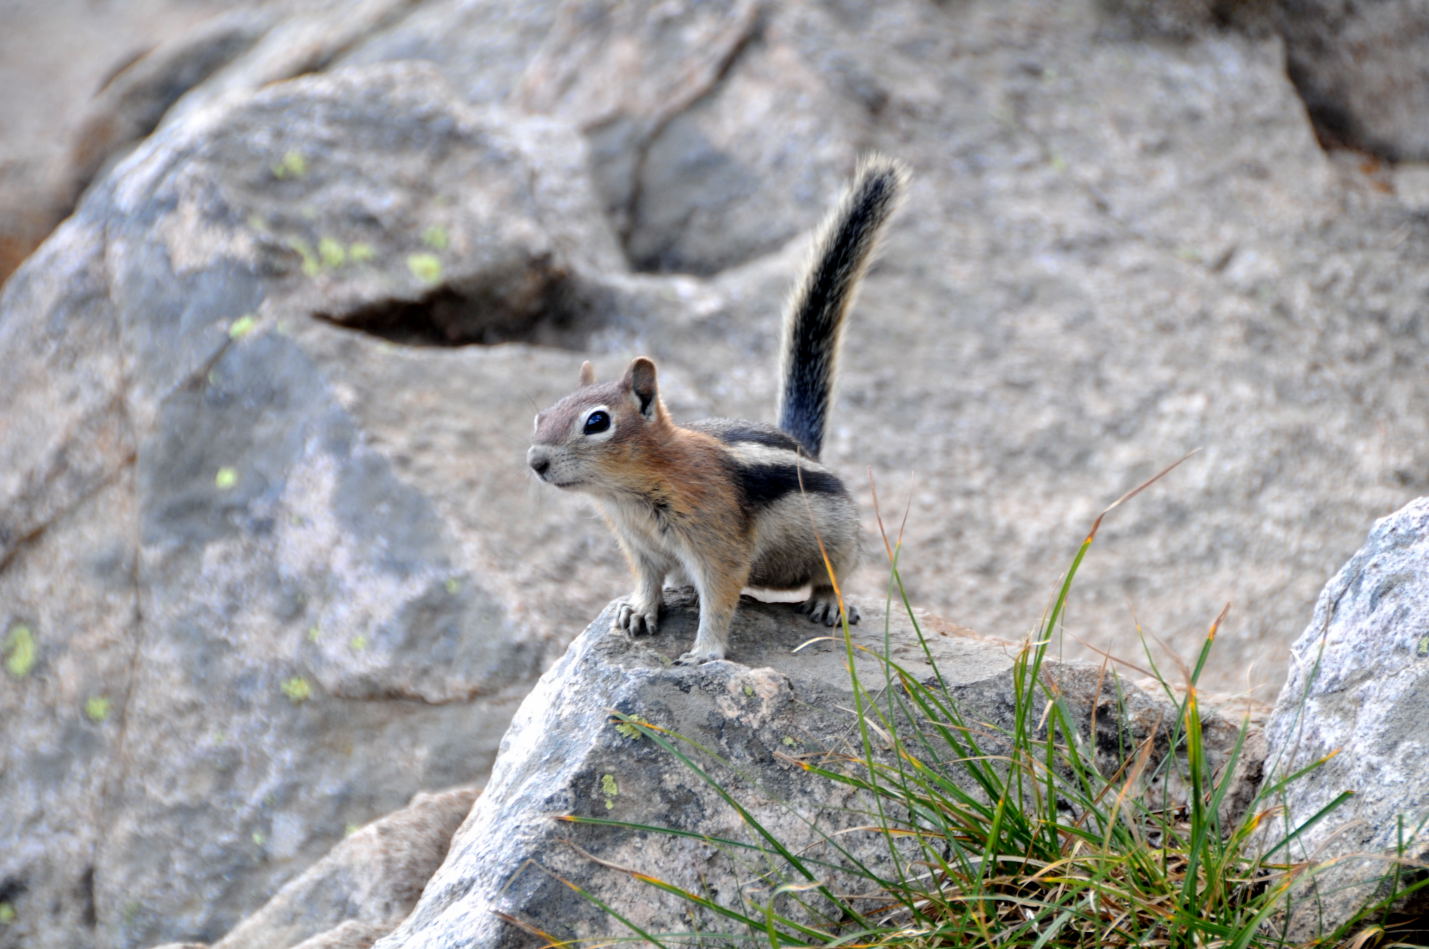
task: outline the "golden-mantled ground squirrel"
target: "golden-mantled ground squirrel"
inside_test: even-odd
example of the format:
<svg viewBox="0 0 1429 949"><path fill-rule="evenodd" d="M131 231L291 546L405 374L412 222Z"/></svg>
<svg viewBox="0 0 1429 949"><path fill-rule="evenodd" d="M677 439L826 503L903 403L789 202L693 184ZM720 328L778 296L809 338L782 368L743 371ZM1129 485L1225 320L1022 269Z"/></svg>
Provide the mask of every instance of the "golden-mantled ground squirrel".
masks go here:
<svg viewBox="0 0 1429 949"><path fill-rule="evenodd" d="M597 384L590 362L582 365L579 388L537 416L527 463L544 482L593 495L638 574L637 590L619 607L616 624L633 635L656 633L666 577L693 584L700 599L699 625L693 648L677 661L686 664L724 658L731 619L744 586L787 591L813 585L803 609L813 620L831 626L839 619L839 604L819 542L838 578L855 566L859 547L859 517L843 482L817 462L824 438L843 324L882 229L900 200L907 175L897 162L874 157L863 162L848 193L820 230L809 272L793 296L785 318L779 426L719 418L679 426L670 417L658 393L656 367L648 357L635 358L619 381ZM848 608L849 622L857 622L857 611Z"/></svg>

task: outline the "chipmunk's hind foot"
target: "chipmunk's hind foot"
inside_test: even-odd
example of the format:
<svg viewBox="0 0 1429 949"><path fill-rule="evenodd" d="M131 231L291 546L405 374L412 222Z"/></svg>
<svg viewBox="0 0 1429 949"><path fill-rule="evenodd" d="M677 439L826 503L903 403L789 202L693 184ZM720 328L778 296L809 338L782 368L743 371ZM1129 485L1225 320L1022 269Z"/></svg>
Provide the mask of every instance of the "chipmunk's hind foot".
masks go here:
<svg viewBox="0 0 1429 949"><path fill-rule="evenodd" d="M809 616L812 621L830 627L838 625L840 621L839 599L832 589L816 589L806 601L799 606L800 611ZM861 618L857 607L845 602L849 625L857 624Z"/></svg>

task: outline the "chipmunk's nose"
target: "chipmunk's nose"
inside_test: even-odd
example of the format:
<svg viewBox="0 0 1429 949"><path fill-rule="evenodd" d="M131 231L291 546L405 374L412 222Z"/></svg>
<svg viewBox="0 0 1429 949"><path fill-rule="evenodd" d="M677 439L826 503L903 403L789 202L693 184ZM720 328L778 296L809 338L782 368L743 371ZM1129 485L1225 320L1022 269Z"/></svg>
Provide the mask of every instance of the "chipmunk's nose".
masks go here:
<svg viewBox="0 0 1429 949"><path fill-rule="evenodd" d="M544 480L550 465L549 452L543 446L532 446L528 451L527 458L528 464L536 474Z"/></svg>

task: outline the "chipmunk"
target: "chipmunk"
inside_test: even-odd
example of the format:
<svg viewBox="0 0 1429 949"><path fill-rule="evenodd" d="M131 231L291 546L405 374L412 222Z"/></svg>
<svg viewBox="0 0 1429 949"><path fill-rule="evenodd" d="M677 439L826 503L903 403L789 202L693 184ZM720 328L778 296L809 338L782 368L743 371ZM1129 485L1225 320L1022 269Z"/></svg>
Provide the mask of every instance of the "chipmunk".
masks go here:
<svg viewBox="0 0 1429 949"><path fill-rule="evenodd" d="M840 479L818 463L826 428L843 325L885 223L897 208L907 177L900 163L876 157L863 161L847 194L822 227L808 273L793 296L785 316L779 425L716 418L682 426L672 421L659 395L656 366L648 357L634 358L621 380L597 384L590 361L581 367L578 389L537 415L527 464L544 483L591 494L606 517L637 574L637 589L619 606L614 624L634 636L657 632L665 578L692 583L699 597L699 623L694 645L676 661L689 665L724 658L732 616L745 586L788 591L812 585L812 593L801 609L815 621L832 627L840 616L840 602L824 559L825 551L835 577L844 577L855 565L859 550L859 520L854 502ZM849 623L858 622L857 610L847 607Z"/></svg>

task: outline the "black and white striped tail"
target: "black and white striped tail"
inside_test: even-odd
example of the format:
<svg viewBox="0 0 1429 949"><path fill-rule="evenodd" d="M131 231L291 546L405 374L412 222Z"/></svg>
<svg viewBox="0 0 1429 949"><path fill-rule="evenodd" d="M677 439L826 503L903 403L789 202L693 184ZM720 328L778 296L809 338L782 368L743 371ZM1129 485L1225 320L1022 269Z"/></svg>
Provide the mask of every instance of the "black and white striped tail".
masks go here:
<svg viewBox="0 0 1429 949"><path fill-rule="evenodd" d="M815 248L812 266L793 299L785 323L779 427L797 439L811 457L818 458L825 434L843 325L862 278L875 251L881 231L901 200L908 175L901 164L890 159L874 157L864 159L846 196L822 226Z"/></svg>

